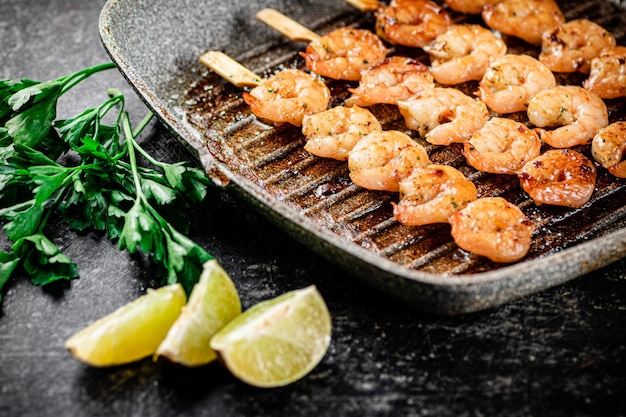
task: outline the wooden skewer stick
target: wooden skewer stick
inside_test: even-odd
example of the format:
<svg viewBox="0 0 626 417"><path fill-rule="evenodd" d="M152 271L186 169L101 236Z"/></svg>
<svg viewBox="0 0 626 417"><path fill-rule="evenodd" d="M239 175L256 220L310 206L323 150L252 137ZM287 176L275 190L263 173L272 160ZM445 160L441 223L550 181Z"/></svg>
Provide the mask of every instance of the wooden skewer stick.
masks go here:
<svg viewBox="0 0 626 417"><path fill-rule="evenodd" d="M200 62L212 70L226 80L238 87L253 86L257 86L262 82L262 78L245 67L227 55L219 51L209 51L200 56Z"/></svg>
<svg viewBox="0 0 626 417"><path fill-rule="evenodd" d="M274 29L289 39L295 42L307 42L309 43L319 39L321 37L292 19L273 9L266 8L259 11L256 15L257 19Z"/></svg>
<svg viewBox="0 0 626 417"><path fill-rule="evenodd" d="M361 11L366 12L370 12L375 11L381 8L381 3L377 0L344 0L349 4Z"/></svg>

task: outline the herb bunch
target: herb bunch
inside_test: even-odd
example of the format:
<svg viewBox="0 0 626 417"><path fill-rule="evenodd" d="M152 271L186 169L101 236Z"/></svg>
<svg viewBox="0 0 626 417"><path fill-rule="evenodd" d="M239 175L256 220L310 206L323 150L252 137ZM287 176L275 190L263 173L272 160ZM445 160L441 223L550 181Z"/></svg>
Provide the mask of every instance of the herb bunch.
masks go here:
<svg viewBox="0 0 626 417"><path fill-rule="evenodd" d="M62 95L91 75L115 67L111 62L85 69L58 79L42 82L24 79L18 81L0 80L0 220L12 245L10 252L0 252L0 301L3 287L17 269L22 268L30 277L32 284L43 285L60 280L78 278L77 266L44 234L51 216L58 216L73 229L98 231L117 241L119 248L134 253L140 250L150 255L162 277L162 284L180 282L188 293L199 277L203 263L213 257L184 234L189 230L185 210L205 198L210 181L204 172L183 162L170 164L154 160L135 139L152 118L151 112L133 131L128 115L124 110L124 95L118 90L108 90L108 98L100 106L89 109L69 119L57 120L57 102ZM143 156L150 166L139 166L137 156Z"/></svg>

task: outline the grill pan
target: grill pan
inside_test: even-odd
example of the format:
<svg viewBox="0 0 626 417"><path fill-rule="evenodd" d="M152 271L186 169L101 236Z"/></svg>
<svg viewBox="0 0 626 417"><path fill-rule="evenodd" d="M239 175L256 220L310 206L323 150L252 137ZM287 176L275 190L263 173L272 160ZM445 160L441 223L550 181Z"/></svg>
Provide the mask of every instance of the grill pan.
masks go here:
<svg viewBox="0 0 626 417"><path fill-rule="evenodd" d="M391 202L398 200L397 193L367 191L350 182L346 163L313 156L303 149L304 141L299 129L289 125L270 127L257 121L241 98L241 91L198 63L199 56L209 49L222 50L255 72L267 76L284 67L304 67L298 53L305 45L288 41L255 19L255 12L268 6L279 10L321 35L341 26L373 28L373 16L358 11L340 0L300 1L230 1L227 5L211 0L200 5L192 0L109 0L101 13L100 32L105 47L128 81L171 131L195 154L217 184L234 188L280 227L317 252L333 260L360 279L426 312L451 315L489 308L578 277L626 256L626 181L611 176L604 168L598 168L597 187L589 203L579 209L535 205L522 190L516 177L478 172L465 163L460 144L444 147L430 145L405 128L402 117L394 106L378 105L370 108L387 129L404 130L426 147L433 163L453 165L475 182L480 196L501 196L518 205L537 226L529 253L522 261L511 265L495 263L459 249L451 238L449 225L443 224L414 227L403 226L393 219ZM559 2L567 20L584 17L599 23L614 34L619 44L626 45L626 12L620 2L598 1ZM608 100L610 121L626 119L626 99ZM340 105L347 96L346 87L355 85L334 80L328 84L333 94L332 105ZM505 38L510 51L537 55L538 51L515 39ZM421 50L398 47L392 53L428 62ZM581 75L559 76L560 84L581 84ZM480 18L452 14L456 22L480 22ZM470 93L476 90L477 83L468 83L458 87ZM576 148L590 158L589 146Z"/></svg>

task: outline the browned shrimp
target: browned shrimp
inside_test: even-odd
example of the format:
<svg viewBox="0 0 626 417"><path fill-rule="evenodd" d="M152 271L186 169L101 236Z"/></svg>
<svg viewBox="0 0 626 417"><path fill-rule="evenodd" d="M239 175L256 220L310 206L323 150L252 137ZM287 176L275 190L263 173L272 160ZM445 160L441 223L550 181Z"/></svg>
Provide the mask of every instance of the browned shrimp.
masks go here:
<svg viewBox="0 0 626 417"><path fill-rule="evenodd" d="M381 124L371 112L366 109L356 106L351 107L337 106L325 111L305 116L302 123L302 132L306 139L305 150L317 156L341 160L347 160L349 154L358 141L371 132L382 130Z"/></svg>
<svg viewBox="0 0 626 417"><path fill-rule="evenodd" d="M570 149L559 149L547 151L526 163L518 176L521 182L521 186L536 203L579 208L588 202L594 192L596 181L596 170L592 162L582 154Z"/></svg>
<svg viewBox="0 0 626 417"><path fill-rule="evenodd" d="M529 102L527 112L530 122L537 126L541 139L552 147L563 148L588 144L597 132L608 125L608 110L603 100L584 88L576 86L566 86L560 85L553 88L540 91ZM546 127L550 128L555 127L554 129L542 129Z"/></svg>
<svg viewBox="0 0 626 417"><path fill-rule="evenodd" d="M276 124L289 123L296 126L300 126L305 115L325 110L330 102L330 91L321 78L303 71L292 69L283 70L265 80L225 54L219 51L212 50L205 53L200 57L200 62L237 87L255 87L249 92L244 92L242 96L245 102L249 105L252 112L261 120Z"/></svg>
<svg viewBox="0 0 626 417"><path fill-rule="evenodd" d="M540 154L541 146L541 140L535 131L529 128L524 124L511 119L494 117L492 118L464 144L463 154L466 158L468 163L480 171L501 174L516 174L528 160L532 159Z"/></svg>
<svg viewBox="0 0 626 417"><path fill-rule="evenodd" d="M611 48L616 45L616 41L612 34L599 25L587 19L577 19L565 23L550 31L544 32L542 38L542 48L538 59L554 72L569 73L576 72L589 73L591 60L599 55L605 48Z"/></svg>
<svg viewBox="0 0 626 417"><path fill-rule="evenodd" d="M296 69L287 69L276 74L264 81L250 91L243 93L243 98L256 116L263 120L268 120L275 123L289 123L295 126L301 126L303 116L326 110L330 100L330 91L324 82L318 77Z"/></svg>
<svg viewBox="0 0 626 417"><path fill-rule="evenodd" d="M445 32L437 36L434 41L422 48L431 58L431 72L435 80L441 84L452 85L474 80L480 80L489 66L490 60L503 55L507 52L507 45L490 30L476 24L456 24L450 26Z"/></svg>
<svg viewBox="0 0 626 417"><path fill-rule="evenodd" d="M565 18L556 2L552 0L505 0L495 5L486 5L482 12L483 19L490 28L500 31L501 33L513 36L535 45L540 45L542 40L542 33L553 29L565 22Z"/></svg>
<svg viewBox="0 0 626 417"><path fill-rule="evenodd" d="M462 143L470 138L472 134L478 130L487 122L489 115L486 105L481 101L465 94L459 90L452 88L444 88L438 87L421 92L407 100L398 102L399 109L405 120L406 124L409 129L415 130L429 142L438 145L449 145L455 142Z"/></svg>
<svg viewBox="0 0 626 417"><path fill-rule="evenodd" d="M348 165L351 179L355 184L370 190L391 191L395 192L399 190L399 180L409 175L416 168L431 163L425 148L402 132L390 130L372 132L357 143L349 154Z"/></svg>
<svg viewBox="0 0 626 417"><path fill-rule="evenodd" d="M367 30L345 27L334 31L322 37L313 40L300 55L304 58L307 67L314 73L334 79L358 81L361 77L361 72L383 60L387 54L387 49L381 40L373 33Z"/></svg>
<svg viewBox="0 0 626 417"><path fill-rule="evenodd" d="M495 262L509 263L518 261L528 254L535 226L523 213L517 206L500 197L484 197L471 202L464 208L452 214L450 220L452 236L459 247L465 250L488 258Z"/></svg>
<svg viewBox="0 0 626 417"><path fill-rule="evenodd" d="M626 178L626 160L624 160L624 155L626 151L626 121L619 121L611 124L597 133L592 142L592 157L612 174L621 178Z"/></svg>
<svg viewBox="0 0 626 417"><path fill-rule="evenodd" d="M437 36L445 31L451 23L451 19L448 13L440 6L434 2L427 0L392 0L388 6L381 5L376 12L376 31L379 36L390 43L395 44L421 48L431 42Z"/></svg>
<svg viewBox="0 0 626 417"><path fill-rule="evenodd" d="M582 83L584 87L598 96L605 99L611 99L621 97L626 97L626 46L616 46L613 48L605 49L599 56L591 60L589 78Z"/></svg>
<svg viewBox="0 0 626 417"><path fill-rule="evenodd" d="M394 217L401 223L408 226L417 226L435 223L447 223L452 213L464 207L470 202L477 198L477 190L473 182L469 180L458 170L448 165L428 165L422 168L415 169L409 176L401 180L399 188L400 194L400 199L398 203L393 205Z"/></svg>
<svg viewBox="0 0 626 417"><path fill-rule="evenodd" d="M480 14L486 5L493 5L497 4L503 0L445 0L445 2L449 8L453 10L461 13L472 14Z"/></svg>
<svg viewBox="0 0 626 417"><path fill-rule="evenodd" d="M380 63L363 72L358 88L348 88L353 95L346 100L346 105L368 106L379 103L396 104L398 100L405 100L419 92L427 89L434 88L434 81L429 69L426 65L414 59L397 56L387 58Z"/></svg>
<svg viewBox="0 0 626 417"><path fill-rule="evenodd" d="M527 55L508 54L493 59L480 82L478 95L493 111L502 114L507 114L527 110L529 100L540 91L551 88L556 87L556 78L549 68L536 59Z"/></svg>

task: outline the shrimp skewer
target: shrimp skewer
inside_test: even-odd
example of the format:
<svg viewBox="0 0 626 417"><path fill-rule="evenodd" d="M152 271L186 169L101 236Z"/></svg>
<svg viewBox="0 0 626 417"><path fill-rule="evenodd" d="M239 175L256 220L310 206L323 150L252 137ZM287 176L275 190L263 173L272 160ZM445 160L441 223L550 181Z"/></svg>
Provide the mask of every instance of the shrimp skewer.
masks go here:
<svg viewBox="0 0 626 417"><path fill-rule="evenodd" d="M526 55L507 54L492 60L490 66L485 72L479 84L478 96L495 112L502 114L508 114L527 110L529 100L540 91L557 86L555 76L549 68L533 57Z"/></svg>
<svg viewBox="0 0 626 417"><path fill-rule="evenodd" d="M309 42L319 41L322 37L299 23L289 18L275 9L265 8L256 13L256 18L292 41L297 42Z"/></svg>
<svg viewBox="0 0 626 417"><path fill-rule="evenodd" d="M556 148L567 148L578 145L584 145L589 143L597 132L608 125L608 109L602 99L582 87L574 86L556 86L556 87L538 92L529 102L527 112L530 122L537 126L541 139L549 145ZM552 130L547 130L542 128L557 126Z"/></svg>
<svg viewBox="0 0 626 417"><path fill-rule="evenodd" d="M524 124L511 119L494 117L489 120L480 130L473 134L469 141L465 141L463 153L468 163L479 171L500 174L517 174L527 161L536 157L540 154L541 146L541 141L537 133Z"/></svg>
<svg viewBox="0 0 626 417"><path fill-rule="evenodd" d="M200 61L228 81L239 87L246 86L255 86L250 92L243 92L242 96L245 102L249 105L252 112L260 119L279 124L288 123L296 126L300 126L305 115L316 113L327 109L330 99L330 90L320 78L296 69L287 69L279 72L265 80L219 51L209 51L202 55Z"/></svg>
<svg viewBox="0 0 626 417"><path fill-rule="evenodd" d="M508 263L518 261L526 255L531 245L531 239L535 229L534 225L523 213L519 208L500 197L484 197L471 202L464 208L452 214L450 220L452 236L459 247L475 254L487 257L495 262Z"/></svg>
<svg viewBox="0 0 626 417"><path fill-rule="evenodd" d="M345 0L350 4L362 11L375 13L376 19L376 32L379 37L392 44L421 48L433 41L437 36L444 32L452 23L451 17L444 8L432 1L426 0L393 0L387 5L371 0Z"/></svg>
<svg viewBox="0 0 626 417"><path fill-rule="evenodd" d="M596 178L596 170L592 162L580 153L569 149L556 149L547 151L526 163L518 175L522 187L536 203L579 208L588 202L595 188Z"/></svg>
<svg viewBox="0 0 626 417"><path fill-rule="evenodd" d="M225 80L238 87L255 87L262 83L262 77L261 77L220 51L208 51L201 56L199 60L202 64L211 69Z"/></svg>
<svg viewBox="0 0 626 417"><path fill-rule="evenodd" d="M348 107L338 106L322 112L305 116L302 125L302 131L306 139L305 149L314 155L343 161L348 160L348 156L355 146L364 136L376 131L382 131L382 126L373 114L366 109L356 106Z"/></svg>
<svg viewBox="0 0 626 417"><path fill-rule="evenodd" d="M320 36L311 31L277 11L272 9L263 9L256 14L259 20L278 31L291 40L298 42L304 41L309 43L304 52L300 53L309 69L316 74L333 79L355 81L360 80L362 71L383 60L387 54L387 49L381 40L373 33L367 30L345 27L336 30L324 36Z"/></svg>
<svg viewBox="0 0 626 417"><path fill-rule="evenodd" d="M396 56L386 58L380 63L362 72L361 79L357 88L348 88L352 95L345 102L346 106L357 105L362 107L382 103L396 105L399 100L405 100L424 90L436 87L433 78L428 67L417 60Z"/></svg>
<svg viewBox="0 0 626 417"><path fill-rule="evenodd" d="M583 82L583 87L602 98L607 99L622 97L626 97L626 46L616 46L612 48L606 49L598 56L592 59L590 63L590 71L589 78Z"/></svg>
<svg viewBox="0 0 626 417"><path fill-rule="evenodd" d="M599 25L587 19L577 19L565 23L550 31L544 32L542 36L542 48L538 59L554 72L569 73L578 72L589 73L591 60L599 55L605 49L616 46L616 41L612 34Z"/></svg>
<svg viewBox="0 0 626 417"><path fill-rule="evenodd" d="M451 166L443 165L428 165L415 169L410 175L399 182L400 199L398 203L393 205L393 215L401 223L408 226L417 226L435 223L447 223L452 214L477 198L477 190L473 182L469 180L459 171Z"/></svg>
<svg viewBox="0 0 626 417"><path fill-rule="evenodd" d="M444 33L438 35L430 44L423 46L424 51L431 57L431 72L435 80L441 84L452 85L474 80L480 80L489 66L490 60L503 55L507 52L507 45L490 30L475 24L458 24L450 26Z"/></svg>
<svg viewBox="0 0 626 417"><path fill-rule="evenodd" d="M405 101L399 101L398 105L400 112L405 119L406 124L409 129L415 130L430 143L438 145L449 145L455 142L462 143L467 140L486 123L489 117L488 109L484 103L467 95L456 89L436 87L422 92Z"/></svg>
<svg viewBox="0 0 626 417"><path fill-rule="evenodd" d="M356 184L366 189L373 190L398 192L399 188L399 181L409 175L415 168L427 165L430 161L425 148L404 133L393 130L387 131L375 131L362 138L348 155L348 166L351 180Z"/></svg>
<svg viewBox="0 0 626 417"><path fill-rule="evenodd" d="M593 158L612 174L621 178L626 178L626 160L623 159L626 151L626 121L619 121L611 124L597 133L593 140L591 149Z"/></svg>

